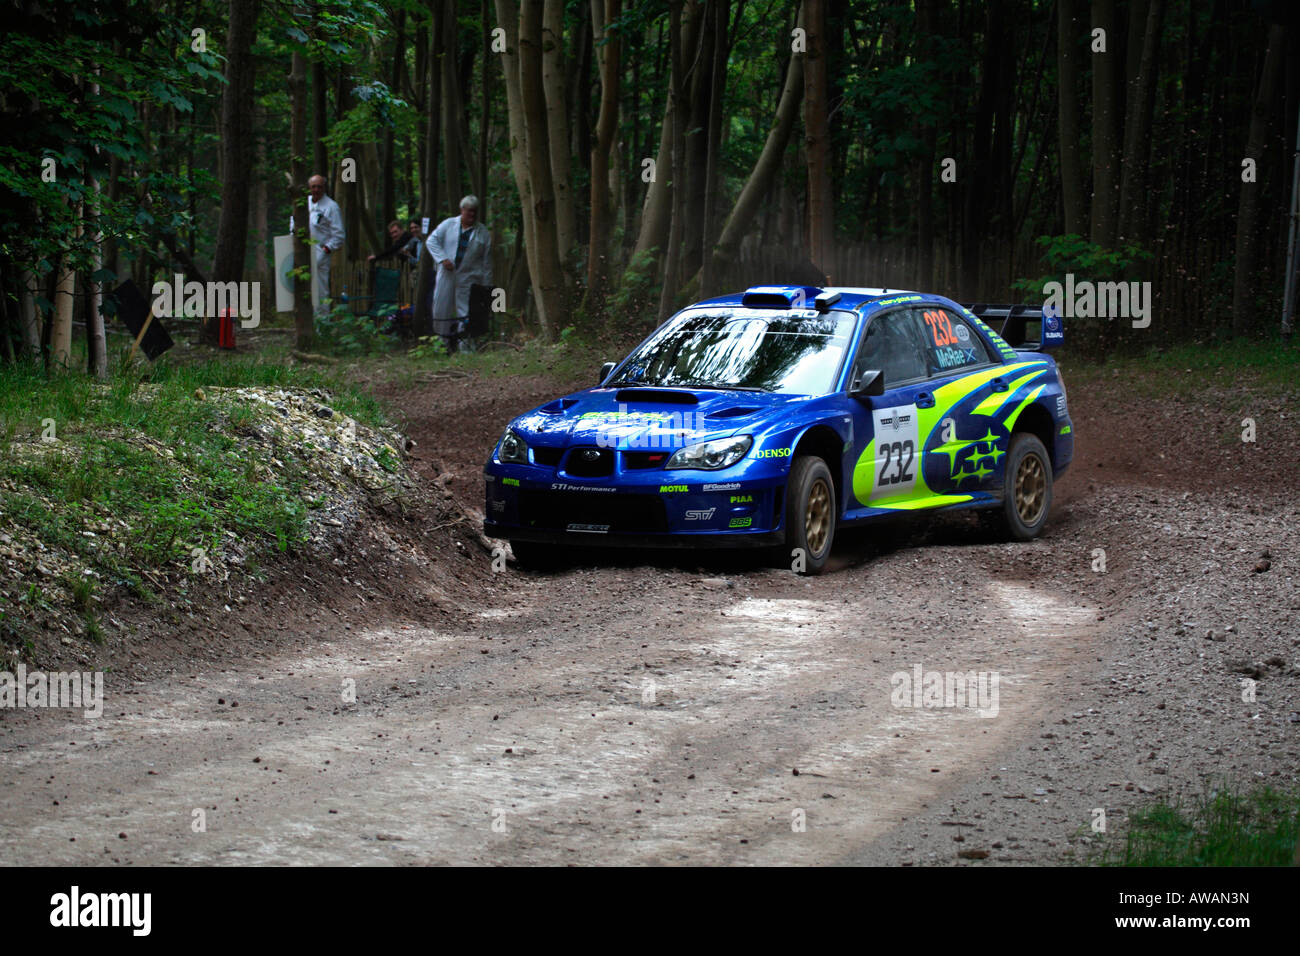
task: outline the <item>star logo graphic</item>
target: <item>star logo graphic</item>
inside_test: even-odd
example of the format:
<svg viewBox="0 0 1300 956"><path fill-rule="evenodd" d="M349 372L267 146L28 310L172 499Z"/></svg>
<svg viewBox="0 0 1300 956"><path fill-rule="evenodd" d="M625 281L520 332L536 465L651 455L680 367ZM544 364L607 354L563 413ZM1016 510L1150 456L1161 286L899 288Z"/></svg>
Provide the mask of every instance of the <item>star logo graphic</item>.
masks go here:
<svg viewBox="0 0 1300 956"><path fill-rule="evenodd" d="M966 440L960 440L954 434L953 438L934 448L932 452L947 454L950 459L949 475L954 475L960 470L957 463L958 456L968 448L979 443L980 439Z"/></svg>
<svg viewBox="0 0 1300 956"><path fill-rule="evenodd" d="M998 447L1000 439L990 428L986 428L986 434L980 438L964 440L955 436L932 450L948 455L950 478L955 478L958 486L968 477L975 477L979 483L986 475L993 474L999 460L1006 453ZM975 449L962 461L957 461L968 448ZM986 467L983 463L985 459L991 459L992 467Z"/></svg>

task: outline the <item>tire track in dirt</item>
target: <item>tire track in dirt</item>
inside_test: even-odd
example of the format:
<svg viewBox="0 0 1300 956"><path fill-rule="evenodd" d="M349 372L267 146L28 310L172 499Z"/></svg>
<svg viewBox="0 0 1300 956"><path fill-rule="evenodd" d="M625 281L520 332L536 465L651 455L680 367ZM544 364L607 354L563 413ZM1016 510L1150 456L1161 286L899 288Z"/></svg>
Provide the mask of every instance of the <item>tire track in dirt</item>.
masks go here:
<svg viewBox="0 0 1300 956"><path fill-rule="evenodd" d="M41 714L22 749L0 755L11 800L0 833L8 862L259 863L789 863L834 861L934 800L1018 734L1024 715L1038 716L1088 640L1086 625L1048 634L1030 626L1007 638L984 629L926 635L919 623L933 614L903 576L907 561L899 556L843 576L808 581L773 572L688 588L689 572L658 575L649 589L635 576L603 570L518 579L507 606L484 608L481 628L454 633L384 628L349 636L318 653L289 655L272 665L141 685L126 716L81 723ZM1002 680L998 716L987 720L962 710L898 710L890 702L890 674L916 664L939 670L998 670ZM1003 583L973 590L970 600L995 616L1025 606L1030 620L1049 608L1059 621L1067 610L1041 591ZM555 627L553 595L560 590L571 620L593 624ZM339 688L346 677L356 680L357 704L342 707ZM192 809L207 808L207 832L191 832ZM792 832L792 811L805 813L806 832Z"/></svg>

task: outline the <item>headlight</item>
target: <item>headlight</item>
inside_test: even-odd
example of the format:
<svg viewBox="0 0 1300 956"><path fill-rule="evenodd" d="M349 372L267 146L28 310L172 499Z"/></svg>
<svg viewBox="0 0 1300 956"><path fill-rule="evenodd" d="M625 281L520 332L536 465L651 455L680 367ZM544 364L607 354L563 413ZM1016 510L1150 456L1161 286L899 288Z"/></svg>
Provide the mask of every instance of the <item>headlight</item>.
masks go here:
<svg viewBox="0 0 1300 956"><path fill-rule="evenodd" d="M499 444L498 460L504 463L528 463L528 449L526 443L512 429L507 429Z"/></svg>
<svg viewBox="0 0 1300 956"><path fill-rule="evenodd" d="M752 436L743 435L729 438L718 439L689 446L679 450L670 459L665 468L684 468L708 470L718 470L731 466L743 458L752 445Z"/></svg>

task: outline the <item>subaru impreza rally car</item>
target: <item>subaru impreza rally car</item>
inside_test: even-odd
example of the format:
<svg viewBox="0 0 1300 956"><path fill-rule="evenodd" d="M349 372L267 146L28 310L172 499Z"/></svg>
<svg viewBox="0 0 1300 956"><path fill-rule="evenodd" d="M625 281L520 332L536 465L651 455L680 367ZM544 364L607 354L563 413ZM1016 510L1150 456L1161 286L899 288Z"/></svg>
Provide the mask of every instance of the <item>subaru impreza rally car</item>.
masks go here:
<svg viewBox="0 0 1300 956"><path fill-rule="evenodd" d="M495 446L486 467L485 535L507 540L523 566L543 567L572 545L655 548L758 547L778 548L782 563L812 574L825 566L837 528L922 509L987 508L1016 540L1040 535L1050 511L1053 484L1072 459L1073 438L1063 379L1047 350L1063 341L1060 318L1032 306L959 305L942 296L875 288L760 287L694 304L667 320L620 363L606 363L598 386L555 399L513 420ZM1023 341L1031 326L1039 329L1036 341ZM1001 319L1001 336L984 322Z"/></svg>

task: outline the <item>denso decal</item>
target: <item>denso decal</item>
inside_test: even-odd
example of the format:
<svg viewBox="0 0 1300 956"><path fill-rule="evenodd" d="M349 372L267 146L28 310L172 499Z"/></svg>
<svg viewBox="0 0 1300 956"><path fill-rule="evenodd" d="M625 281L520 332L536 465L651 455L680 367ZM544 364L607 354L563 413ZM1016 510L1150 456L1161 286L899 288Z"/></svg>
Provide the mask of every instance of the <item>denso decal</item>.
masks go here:
<svg viewBox="0 0 1300 956"><path fill-rule="evenodd" d="M777 448L761 449L755 453L755 457L760 459L771 458L783 458L791 456L792 448Z"/></svg>

